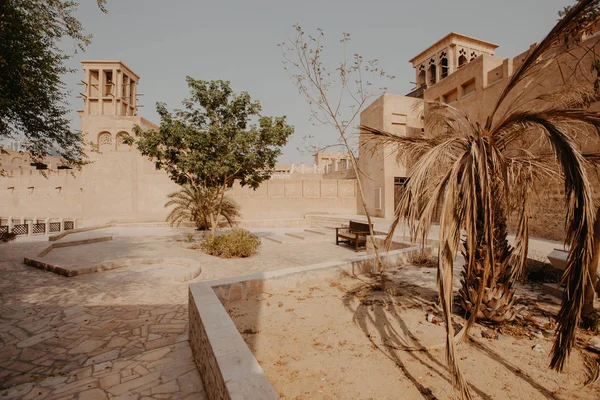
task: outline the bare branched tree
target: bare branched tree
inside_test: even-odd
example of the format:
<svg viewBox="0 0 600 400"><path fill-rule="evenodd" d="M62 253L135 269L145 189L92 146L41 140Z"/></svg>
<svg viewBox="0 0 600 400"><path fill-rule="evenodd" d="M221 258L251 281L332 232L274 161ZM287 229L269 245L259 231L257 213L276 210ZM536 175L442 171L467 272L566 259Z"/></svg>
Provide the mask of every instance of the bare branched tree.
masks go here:
<svg viewBox="0 0 600 400"><path fill-rule="evenodd" d="M343 59L333 68L328 67L323 59L324 45L324 32L319 28L316 36L307 35L297 23L294 27L296 33L296 37L281 44L284 67L302 95L304 95L311 109L311 119L316 123L331 127L337 132L341 142L350 156L351 164L357 178L358 193L369 224L371 237L374 236L372 220L367 208L360 178L361 174L355 152L351 143L352 129L356 127L361 111L374 99L386 91L385 87L376 87L369 77L382 81L394 78L379 67L377 59L366 61L358 53L348 54L350 34L344 33L340 41L343 48ZM380 258L378 246L373 240L379 271L383 273L383 265Z"/></svg>

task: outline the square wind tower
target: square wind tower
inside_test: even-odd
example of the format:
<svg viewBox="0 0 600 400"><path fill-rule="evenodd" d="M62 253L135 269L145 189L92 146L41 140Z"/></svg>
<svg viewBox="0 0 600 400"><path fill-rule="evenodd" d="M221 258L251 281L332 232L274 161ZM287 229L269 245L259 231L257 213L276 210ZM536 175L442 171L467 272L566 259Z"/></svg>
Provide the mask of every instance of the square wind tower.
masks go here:
<svg viewBox="0 0 600 400"><path fill-rule="evenodd" d="M83 82L84 90L82 94L84 101L84 108L82 112L82 116L135 116L137 112L136 103L136 95L137 85L140 77L136 74L121 61L82 61L82 65L84 70L84 78Z"/></svg>

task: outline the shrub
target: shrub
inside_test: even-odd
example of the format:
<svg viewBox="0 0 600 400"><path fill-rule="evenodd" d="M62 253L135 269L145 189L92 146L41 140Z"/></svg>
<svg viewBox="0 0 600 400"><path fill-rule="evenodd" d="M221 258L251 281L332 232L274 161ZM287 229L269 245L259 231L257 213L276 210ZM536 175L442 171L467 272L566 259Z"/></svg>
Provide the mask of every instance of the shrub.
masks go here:
<svg viewBox="0 0 600 400"><path fill-rule="evenodd" d="M438 264L438 257L430 255L424 252L415 252L409 254L408 259L408 263L417 266L427 268L437 268Z"/></svg>
<svg viewBox="0 0 600 400"><path fill-rule="evenodd" d="M523 269L523 277L525 282L534 283L558 283L560 276L560 272L554 269L552 264L543 261L532 259L526 259Z"/></svg>
<svg viewBox="0 0 600 400"><path fill-rule="evenodd" d="M1 233L0 234L0 242L10 242L15 240L17 235L13 233L5 232Z"/></svg>
<svg viewBox="0 0 600 400"><path fill-rule="evenodd" d="M206 239L202 242L201 247L207 254L224 258L242 258L254 255L258 250L260 248L261 242L259 237L243 229L235 228L230 233L216 236L212 235L208 235Z"/></svg>

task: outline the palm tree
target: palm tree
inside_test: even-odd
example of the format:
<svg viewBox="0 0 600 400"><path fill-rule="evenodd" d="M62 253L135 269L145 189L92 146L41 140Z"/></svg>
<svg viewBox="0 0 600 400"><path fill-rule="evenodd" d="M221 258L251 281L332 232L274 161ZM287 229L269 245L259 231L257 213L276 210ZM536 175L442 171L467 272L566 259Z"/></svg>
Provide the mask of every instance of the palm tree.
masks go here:
<svg viewBox="0 0 600 400"><path fill-rule="evenodd" d="M215 214L218 210L218 203L215 191L202 186L183 185L180 190L172 193L168 195L169 201L165 204L165 208L173 206L166 219L173 226L178 226L183 222L194 222L198 230L207 230L211 228L211 214ZM224 196L221 207L220 214L232 227L234 219L241 216L238 204L231 198ZM219 221L218 217L216 224L218 227Z"/></svg>
<svg viewBox="0 0 600 400"><path fill-rule="evenodd" d="M413 237L424 243L436 213L440 214L438 285L446 329L447 360L453 383L463 398L470 398L469 390L460 372L455 352L455 341L464 337L477 318L484 318L493 321L510 320L514 315L514 282L522 269L528 251L528 223L532 194L550 179L560 179L564 186L564 195L567 212L565 221L566 243L571 247L562 281L567 287L558 317L557 334L552 351L551 368L561 371L575 342L575 334L590 281L594 243L595 208L593 203L589 172L600 154L581 152L583 138L600 141L600 114L588 109L595 96L593 87L573 86L573 78L553 93L535 96L532 90L540 80L547 78L548 66L572 56L576 38L597 22L599 1L582 0L570 9L545 38L531 51L508 81L483 125L473 122L461 111L447 104L431 103L426 111L426 136L418 138L400 137L362 125L363 132L375 134L381 140L397 143L399 153L417 160L413 166L404 193L396 210L396 217L388 235L388 243L401 220L405 220ZM451 321L453 294L453 263L462 241L464 245L465 264L461 292L463 306L471 312L467 323L456 337ZM508 212L514 212L519 220L514 248L508 246L506 227Z"/></svg>

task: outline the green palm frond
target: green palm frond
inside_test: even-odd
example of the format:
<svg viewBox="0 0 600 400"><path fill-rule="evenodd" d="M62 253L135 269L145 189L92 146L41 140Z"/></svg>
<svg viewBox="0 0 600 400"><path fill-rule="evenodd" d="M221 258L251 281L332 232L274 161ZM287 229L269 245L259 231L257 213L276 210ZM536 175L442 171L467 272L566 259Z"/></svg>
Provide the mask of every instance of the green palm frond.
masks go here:
<svg viewBox="0 0 600 400"><path fill-rule="evenodd" d="M218 197L215 190L201 186L183 185L179 191L168 194L168 200L165 204L165 208L172 207L166 219L172 226L179 226L183 223L188 222L193 222L200 231L211 228L210 213L216 213L218 209ZM225 196L222 202L220 215L227 221L230 226L233 226L234 220L241 217L239 206L233 199Z"/></svg>

